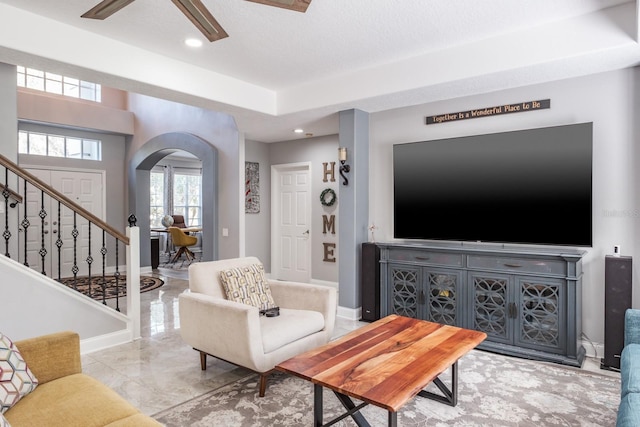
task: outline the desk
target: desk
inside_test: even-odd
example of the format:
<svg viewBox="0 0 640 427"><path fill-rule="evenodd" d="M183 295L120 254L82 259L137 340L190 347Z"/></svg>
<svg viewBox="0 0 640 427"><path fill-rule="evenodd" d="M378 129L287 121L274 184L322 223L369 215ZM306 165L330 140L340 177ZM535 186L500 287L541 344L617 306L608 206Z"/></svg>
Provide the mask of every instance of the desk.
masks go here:
<svg viewBox="0 0 640 427"><path fill-rule="evenodd" d="M360 411L368 403L388 410L388 426L397 427L397 411L410 399L417 395L428 398L453 406L457 405L457 360L486 339L486 333L395 315L390 315L318 348L296 356L277 365L275 368L314 383L314 426L318 427L331 425L338 420L351 415L358 426L370 426ZM332 390L347 410L345 414L323 425L322 392L324 387ZM439 375L451 366L452 383L450 389L439 379ZM442 395L423 390L431 381L438 387ZM364 402L356 406L351 397Z"/></svg>
<svg viewBox="0 0 640 427"><path fill-rule="evenodd" d="M180 228L183 232L187 233L194 232L198 232L202 231L202 227L188 227L184 228ZM165 233L169 233L169 232L168 228L151 228L150 231L153 232Z"/></svg>
<svg viewBox="0 0 640 427"><path fill-rule="evenodd" d="M202 227L188 227L186 228L180 228L183 232L188 233L194 233L202 231ZM152 228L149 230L153 233L169 233L168 228ZM168 255L172 254L170 249L171 247L170 241L168 235L165 247L165 254ZM151 256L153 261L155 255L153 251L154 249L152 245L152 252ZM159 246L157 250L159 255Z"/></svg>

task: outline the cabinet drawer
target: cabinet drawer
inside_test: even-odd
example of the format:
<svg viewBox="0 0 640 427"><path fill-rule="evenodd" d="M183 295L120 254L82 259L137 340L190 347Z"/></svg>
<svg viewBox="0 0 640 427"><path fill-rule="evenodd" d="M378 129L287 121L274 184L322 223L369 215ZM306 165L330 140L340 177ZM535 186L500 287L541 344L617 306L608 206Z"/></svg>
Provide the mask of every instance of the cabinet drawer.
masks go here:
<svg viewBox="0 0 640 427"><path fill-rule="evenodd" d="M452 253L433 251L424 251L408 249L389 249L389 260L398 261L403 261L420 264L438 265L445 266L462 267L463 263L463 255L458 253Z"/></svg>
<svg viewBox="0 0 640 427"><path fill-rule="evenodd" d="M470 255L468 258L468 268L486 269L513 272L532 273L540 273L558 275L566 275L567 263L561 260L534 259L511 257Z"/></svg>

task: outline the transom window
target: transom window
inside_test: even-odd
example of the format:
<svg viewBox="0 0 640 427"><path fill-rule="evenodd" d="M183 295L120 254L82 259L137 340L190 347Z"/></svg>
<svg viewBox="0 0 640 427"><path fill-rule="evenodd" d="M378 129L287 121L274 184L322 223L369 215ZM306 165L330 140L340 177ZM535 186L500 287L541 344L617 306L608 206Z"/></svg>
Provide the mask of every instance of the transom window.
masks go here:
<svg viewBox="0 0 640 427"><path fill-rule="evenodd" d="M101 102L101 85L71 77L30 68L21 66L17 66L17 86L72 97L97 102Z"/></svg>
<svg viewBox="0 0 640 427"><path fill-rule="evenodd" d="M100 161L101 159L101 147L102 143L100 140L80 138L20 130L18 134L18 152L22 154L27 154L54 157L61 157Z"/></svg>

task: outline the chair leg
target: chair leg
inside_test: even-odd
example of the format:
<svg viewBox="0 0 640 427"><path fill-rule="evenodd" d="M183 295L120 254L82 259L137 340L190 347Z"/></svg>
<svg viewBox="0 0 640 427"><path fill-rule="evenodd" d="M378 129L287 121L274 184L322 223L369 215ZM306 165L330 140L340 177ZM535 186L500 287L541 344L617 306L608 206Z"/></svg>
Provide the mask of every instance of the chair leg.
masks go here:
<svg viewBox="0 0 640 427"><path fill-rule="evenodd" d="M268 374L269 373L262 373L260 374L259 387L259 397L264 397L265 395L266 389L266 385Z"/></svg>
<svg viewBox="0 0 640 427"><path fill-rule="evenodd" d="M184 252L185 248L184 247L180 247L176 254L174 256L171 261L171 263L175 263Z"/></svg>
<svg viewBox="0 0 640 427"><path fill-rule="evenodd" d="M206 359L207 355L205 352L201 351L200 352L200 356L201 370L206 370Z"/></svg>

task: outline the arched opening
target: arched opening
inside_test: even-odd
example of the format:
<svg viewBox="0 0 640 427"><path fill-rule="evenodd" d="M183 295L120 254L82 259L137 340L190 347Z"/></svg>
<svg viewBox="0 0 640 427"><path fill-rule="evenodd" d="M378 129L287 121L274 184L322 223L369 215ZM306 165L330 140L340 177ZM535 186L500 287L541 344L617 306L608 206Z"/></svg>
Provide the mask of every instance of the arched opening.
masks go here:
<svg viewBox="0 0 640 427"><path fill-rule="evenodd" d="M218 242L216 238L216 234L218 219L218 200L217 165L218 153L216 148L208 142L192 134L176 132L163 134L150 139L135 153L129 166L129 210L137 217L141 240L140 259L142 266L151 265L151 258L150 241L150 197L149 193L150 181L150 172L154 165L168 155L177 151L187 151L202 161L202 185L203 189L202 200L202 261L215 260L218 256Z"/></svg>

